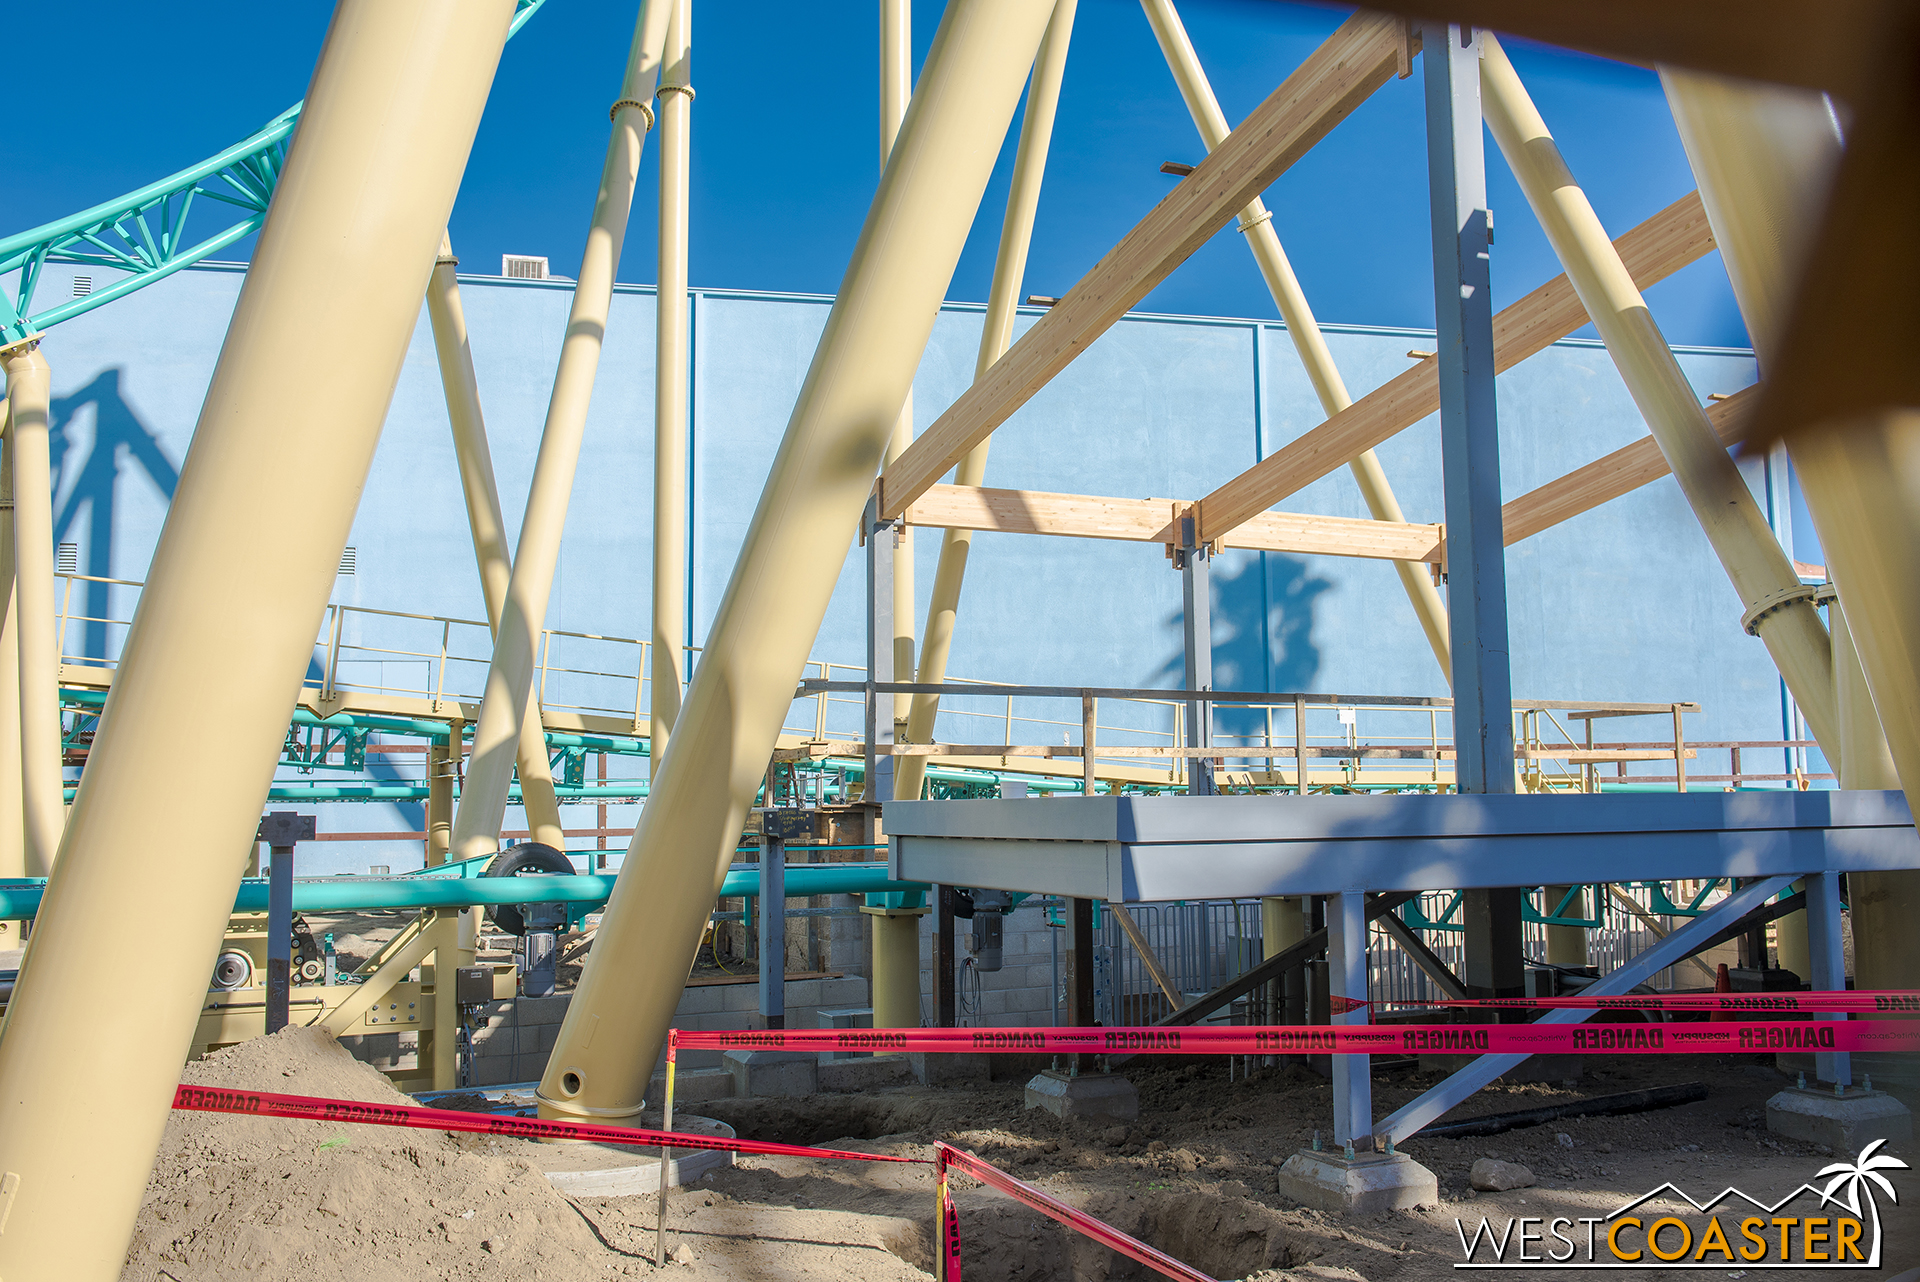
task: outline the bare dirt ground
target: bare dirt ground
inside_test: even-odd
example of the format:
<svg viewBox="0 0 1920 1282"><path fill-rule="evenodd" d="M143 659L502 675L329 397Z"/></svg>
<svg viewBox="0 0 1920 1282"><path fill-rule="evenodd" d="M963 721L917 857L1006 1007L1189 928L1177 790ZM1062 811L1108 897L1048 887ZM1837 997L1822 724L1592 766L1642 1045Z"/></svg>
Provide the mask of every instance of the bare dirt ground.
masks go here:
<svg viewBox="0 0 1920 1282"><path fill-rule="evenodd" d="M1459 1112L1477 1115L1684 1080L1709 1082L1708 1101L1635 1116L1562 1122L1488 1138L1415 1140L1407 1150L1440 1177L1441 1204L1423 1212L1350 1219L1297 1207L1275 1192L1276 1166L1331 1124L1330 1088L1316 1073L1286 1065L1229 1084L1221 1061L1136 1060L1125 1069L1141 1090L1142 1120L1126 1127L1069 1125L1023 1105L1019 1081L781 1100L727 1100L698 1106L749 1137L921 1156L936 1137L968 1149L1217 1278L1402 1280L1453 1277L1461 1254L1456 1222L1521 1215L1601 1215L1669 1180L1702 1199L1733 1183L1757 1196L1779 1197L1833 1158L1820 1148L1770 1138L1763 1126L1765 1099L1788 1082L1763 1061L1672 1057L1598 1070L1576 1089L1536 1084L1492 1087ZM516 1142L381 1128L180 1113L171 1120L124 1276L129 1282L305 1279L346 1268L354 1278L434 1282L503 1277L574 1280L652 1275L654 1197L568 1199L550 1188ZM844 1282L924 1278L931 1265L932 1186L928 1167L748 1157L673 1195L669 1209L669 1274L687 1279L832 1277ZM967 1282L1130 1279L1148 1276L1142 1267L1075 1236L996 1192L955 1176ZM290 1029L188 1065L189 1082L368 1100L396 1099L386 1080L313 1030ZM1902 1204L1886 1209L1886 1278L1920 1264L1920 1174L1892 1172ZM1526 1164L1539 1179L1533 1188L1478 1195L1467 1186L1470 1163L1486 1155ZM1376 1109L1383 1115L1436 1079L1403 1072L1376 1077ZM1815 1277L1816 1270L1773 1270L1769 1278Z"/></svg>

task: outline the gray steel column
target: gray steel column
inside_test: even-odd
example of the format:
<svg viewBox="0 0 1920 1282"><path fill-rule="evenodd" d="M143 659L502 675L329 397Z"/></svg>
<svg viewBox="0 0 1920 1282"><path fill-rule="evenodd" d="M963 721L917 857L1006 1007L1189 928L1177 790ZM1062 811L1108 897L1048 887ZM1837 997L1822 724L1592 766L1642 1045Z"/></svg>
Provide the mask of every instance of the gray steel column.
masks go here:
<svg viewBox="0 0 1920 1282"><path fill-rule="evenodd" d="M759 1011L765 1028L785 1028L784 972L786 955L785 924L785 840L775 835L763 835L759 877Z"/></svg>
<svg viewBox="0 0 1920 1282"><path fill-rule="evenodd" d="M1195 546L1196 522L1191 512L1180 519L1181 546L1175 550L1176 567L1182 572L1184 655L1184 684L1188 691L1211 690L1212 676L1209 557L1205 546ZM1211 704L1197 700L1187 702L1186 747L1211 747ZM1187 762L1188 795L1213 795L1215 790L1211 759L1189 758Z"/></svg>
<svg viewBox="0 0 1920 1282"><path fill-rule="evenodd" d="M1367 955L1367 928L1364 891L1350 890L1328 898L1327 917L1330 995L1364 1001L1368 998ZM1373 1148L1369 1055L1333 1055L1332 1060L1335 1143L1352 1147L1359 1153ZM1362 1006L1347 1013L1335 1013L1331 1018L1336 1025L1368 1024L1368 1007Z"/></svg>
<svg viewBox="0 0 1920 1282"><path fill-rule="evenodd" d="M316 819L290 811L276 811L262 817L255 837L270 846L267 970L265 1000L265 1027L268 1034L280 1031L289 1021L293 950L292 925L293 911L293 873L296 841L315 839Z"/></svg>
<svg viewBox="0 0 1920 1282"><path fill-rule="evenodd" d="M873 684L894 681L893 554L899 528L893 523L877 522L877 500L870 499L861 521L865 540L867 583L867 634L866 657L868 672L864 711L865 771L864 797L871 807L893 797L894 758L889 751L896 737L892 694L877 694Z"/></svg>
<svg viewBox="0 0 1920 1282"><path fill-rule="evenodd" d="M1480 43L1470 28L1429 23L1422 31L1436 298L1437 366L1440 388L1457 792L1507 794L1515 792L1509 655L1490 282L1491 216L1487 206L1480 90ZM1523 996L1524 970L1520 926L1520 890L1467 891L1465 981L1472 996Z"/></svg>
<svg viewBox="0 0 1920 1282"><path fill-rule="evenodd" d="M1842 991L1846 988L1839 873L1828 871L1808 875L1804 880L1808 944L1811 966L1810 984L1814 991ZM1815 1058L1816 1080L1847 1087L1852 1084L1850 1055L1846 1053L1816 1053ZM1829 1013L1816 1018L1845 1019L1846 1015Z"/></svg>

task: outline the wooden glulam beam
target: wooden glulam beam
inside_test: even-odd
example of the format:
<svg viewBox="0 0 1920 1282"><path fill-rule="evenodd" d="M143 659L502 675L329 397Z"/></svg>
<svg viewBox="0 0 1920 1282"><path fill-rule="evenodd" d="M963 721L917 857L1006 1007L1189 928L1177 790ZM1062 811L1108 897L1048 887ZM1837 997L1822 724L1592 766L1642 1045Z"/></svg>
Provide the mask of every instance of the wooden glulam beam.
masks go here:
<svg viewBox="0 0 1920 1282"><path fill-rule="evenodd" d="M1433 360L1423 360L1200 500L1200 528L1203 539L1214 540L1440 409L1437 370ZM1682 198L1614 241L1637 285L1644 289L1698 259L1715 246L1697 191ZM1499 313L1494 320L1495 370L1507 370L1579 328L1588 318L1566 276L1561 274Z"/></svg>
<svg viewBox="0 0 1920 1282"><path fill-rule="evenodd" d="M1407 69L1418 40L1400 19L1361 11L1346 21L1236 129L1195 168L892 464L882 477L880 515L895 518L946 474L970 448L989 435L1384 83Z"/></svg>
<svg viewBox="0 0 1920 1282"><path fill-rule="evenodd" d="M1121 498L937 484L915 501L901 517L906 525L982 531L1159 543L1173 513L1187 506L1186 501ZM1439 563L1444 557L1443 526L1276 512L1265 512L1235 531L1229 545L1241 549Z"/></svg>
<svg viewBox="0 0 1920 1282"><path fill-rule="evenodd" d="M1653 437L1649 435L1503 505L1503 542L1509 546L1667 475L1671 469ZM1707 415L1721 441L1730 445L1739 440L1758 401L1758 384L1708 406Z"/></svg>

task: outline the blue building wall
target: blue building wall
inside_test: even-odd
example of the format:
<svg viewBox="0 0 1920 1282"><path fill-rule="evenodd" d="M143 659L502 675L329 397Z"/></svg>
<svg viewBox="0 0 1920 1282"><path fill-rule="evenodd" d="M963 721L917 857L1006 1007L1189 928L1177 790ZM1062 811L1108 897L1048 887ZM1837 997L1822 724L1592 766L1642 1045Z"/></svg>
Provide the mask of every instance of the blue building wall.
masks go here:
<svg viewBox="0 0 1920 1282"><path fill-rule="evenodd" d="M1508 549L1514 692L1522 698L1700 702L1687 730L1694 739L1778 739L1783 735L1782 686L1760 642L1741 633L1738 600L1670 477ZM1323 419L1283 326L1273 321L1132 315L1010 419L993 441L990 485L1134 497L1196 498ZM58 541L77 543L84 573L143 579L242 280L242 267L201 266L60 326L44 342L55 390ZM976 536L951 673L1004 681L1147 686L1179 684L1180 584L1158 546L984 534ZM1372 694L1445 694L1446 684L1387 562L1227 550L1215 564L1217 686ZM689 549L690 641L704 638L832 301L820 297L705 290L695 297ZM634 638L650 636L653 291L618 288L547 625ZM337 602L484 620L428 323L422 313L354 526L357 571L336 584ZM570 285L470 275L461 282L504 509L517 533L560 343ZM1572 340L1555 345L1500 378L1503 491L1509 499L1646 434L1645 427L1601 346ZM982 318L980 306L955 302L943 311L915 383L914 422L923 428L970 383ZM1437 419L1428 418L1378 450L1410 521L1443 520ZM1328 341L1355 398L1401 372L1433 336L1421 331L1336 327ZM813 655L857 665L864 649L860 572L849 543L816 549L845 566ZM1680 361L1700 396L1737 391L1756 377L1750 352L1687 348ZM1288 500L1288 510L1364 517L1367 512L1344 469ZM420 827L418 807L328 807L323 829ZM917 588L923 613L941 540L925 529L916 538ZM327 851L351 870L368 861L406 865L409 852ZM42 296L70 289L71 267L49 266ZM94 624L88 648L111 653L118 630ZM1765 461L1741 463L1765 504ZM568 825L591 822L592 807L569 808ZM354 360L352 334L342 334L338 359ZM290 494L286 519L301 519L299 494Z"/></svg>

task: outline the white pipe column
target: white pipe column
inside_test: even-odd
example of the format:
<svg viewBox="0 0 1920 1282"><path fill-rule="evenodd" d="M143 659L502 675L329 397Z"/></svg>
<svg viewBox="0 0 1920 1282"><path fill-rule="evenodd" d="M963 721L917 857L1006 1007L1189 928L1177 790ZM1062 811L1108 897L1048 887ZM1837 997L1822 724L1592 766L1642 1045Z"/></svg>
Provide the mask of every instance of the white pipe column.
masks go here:
<svg viewBox="0 0 1920 1282"><path fill-rule="evenodd" d="M427 290L427 305L490 633L497 638L511 574L503 516L492 464L457 278L457 261L444 234ZM564 850L564 839L536 692L530 692L516 759L524 806L534 841ZM443 817L451 821L451 778ZM458 743L447 767L458 759Z"/></svg>
<svg viewBox="0 0 1920 1282"><path fill-rule="evenodd" d="M655 87L671 0L645 0L633 37L619 98L611 107L612 131L570 311L479 717L460 805L455 814L454 859L487 855L497 849L526 706L534 687L534 671L610 308L613 283L628 221L645 135L652 125L652 111L646 101Z"/></svg>
<svg viewBox="0 0 1920 1282"><path fill-rule="evenodd" d="M880 163L883 173L911 98L911 0L880 0ZM893 631L893 672L897 681L914 672L916 600L913 527L900 527L892 550L891 605ZM889 466L910 446L913 438L913 394L910 386L882 459L882 470ZM905 741L913 696L898 693L891 697L895 742ZM899 764L896 760L895 796L901 798Z"/></svg>
<svg viewBox="0 0 1920 1282"><path fill-rule="evenodd" d="M848 546L986 185L1048 15L1026 0L951 0L942 22L720 604L680 719L607 905L600 931L539 1087L542 1115L620 1119L636 1114L705 925L843 564L818 549Z"/></svg>
<svg viewBox="0 0 1920 1282"><path fill-rule="evenodd" d="M1738 469L1719 440L1632 279L1496 39L1488 35L1481 67L1486 121L1681 488L1742 601L1750 631L1763 640L1817 739L1826 744L1836 742L1831 646L1809 589L1803 587Z"/></svg>
<svg viewBox="0 0 1920 1282"><path fill-rule="evenodd" d="M1239 215L1238 224L1266 282L1323 409L1329 418L1353 403L1262 200L1257 199ZM1171 0L1142 0L1143 8L1208 153L1225 141L1231 130ZM1447 611L1426 563L1398 562L1392 563L1444 675L1450 681L1452 671ZM1374 520L1402 523L1406 520L1375 453L1371 448L1349 462L1349 467Z"/></svg>
<svg viewBox="0 0 1920 1282"><path fill-rule="evenodd" d="M19 699L16 581L12 518L13 452L9 428L4 449L0 451L0 610L5 610L0 619L0 878L27 876L20 760ZM0 949L17 947L23 928L21 922L0 923ZM10 414L10 407L0 419L4 423Z"/></svg>
<svg viewBox="0 0 1920 1282"><path fill-rule="evenodd" d="M1078 0L1058 0L1034 62L976 364L976 381L999 359L1010 345ZM945 680L973 531L950 529L944 532L930 601L917 678L920 684L940 684ZM906 731L900 742L932 743L940 701L938 695L914 695L911 700ZM895 759L895 799L917 799L922 791L928 757L910 756ZM966 486L983 485L991 437L969 450L956 468L955 484Z"/></svg>
<svg viewBox="0 0 1920 1282"><path fill-rule="evenodd" d="M1920 735L1910 714L1881 718L1875 706L1912 709L1920 689L1914 670L1916 632L1900 628L1901 611L1913 622L1914 585L1902 577L1920 573L1903 513L1913 508L1900 491L1901 460L1914 457L1897 434L1875 433L1866 456L1824 446L1818 430L1788 440L1789 451L1840 597L1830 609L1838 742L1821 741L1845 789L1893 789L1907 782L1910 800L1920 793ZM1739 305L1765 372L1773 360L1787 320L1794 280L1842 151L1838 125L1827 102L1818 95L1664 69L1661 78ZM1920 983L1920 940L1910 927L1920 904L1920 872L1850 873L1857 986L1896 988ZM1796 913L1780 923L1782 966L1807 965L1807 916ZM1879 695L1863 659L1861 632L1879 632ZM1854 611L1870 620L1863 629Z"/></svg>
<svg viewBox="0 0 1920 1282"><path fill-rule="evenodd" d="M25 865L30 876L47 876L54 863L65 821L61 761L49 430L50 372L36 340L10 348L3 356L8 381L10 413L9 453L13 456L14 620L17 635L19 735Z"/></svg>
<svg viewBox="0 0 1920 1282"><path fill-rule="evenodd" d="M687 0L673 0L663 59L662 82L657 92L660 166L656 344L656 377L649 774L656 777L681 704L686 675L689 296L690 115L694 92L690 82L690 6Z"/></svg>
<svg viewBox="0 0 1920 1282"><path fill-rule="evenodd" d="M0 1039L1 1278L101 1282L117 1280L311 651L513 12L512 0L342 0L336 11L181 472ZM176 777L180 727L195 722L220 726L223 765L182 790ZM128 984L125 957L102 941L135 937L156 921L168 922L169 945L141 957L138 996L102 1019L98 1000Z"/></svg>

